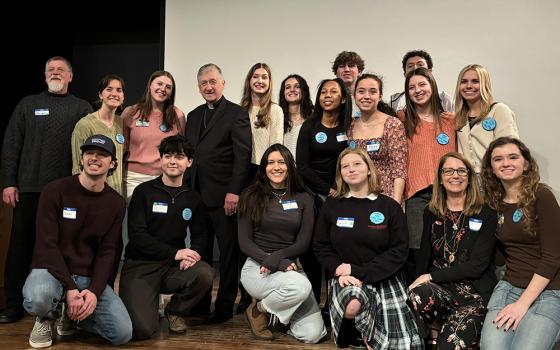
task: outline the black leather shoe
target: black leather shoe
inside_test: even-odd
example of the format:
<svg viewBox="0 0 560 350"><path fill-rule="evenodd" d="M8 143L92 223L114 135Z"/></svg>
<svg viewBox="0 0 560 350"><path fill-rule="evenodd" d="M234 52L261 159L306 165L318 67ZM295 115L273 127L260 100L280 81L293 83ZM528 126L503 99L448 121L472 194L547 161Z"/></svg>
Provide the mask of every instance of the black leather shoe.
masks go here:
<svg viewBox="0 0 560 350"><path fill-rule="evenodd" d="M0 312L0 323L13 323L18 321L22 318L23 318L24 314L23 310L21 308L13 307L9 307Z"/></svg>
<svg viewBox="0 0 560 350"><path fill-rule="evenodd" d="M223 323L233 318L233 314L231 313L213 312L208 318L208 323L213 324L218 324Z"/></svg>

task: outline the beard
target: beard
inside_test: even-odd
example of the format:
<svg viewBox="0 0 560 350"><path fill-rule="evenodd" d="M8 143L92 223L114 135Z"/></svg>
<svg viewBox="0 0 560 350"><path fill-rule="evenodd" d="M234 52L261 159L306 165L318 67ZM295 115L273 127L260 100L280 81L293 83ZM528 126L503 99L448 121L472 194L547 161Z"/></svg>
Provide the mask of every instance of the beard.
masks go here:
<svg viewBox="0 0 560 350"><path fill-rule="evenodd" d="M49 92L58 93L62 91L64 87L64 85L63 81L59 80L51 80L47 82Z"/></svg>

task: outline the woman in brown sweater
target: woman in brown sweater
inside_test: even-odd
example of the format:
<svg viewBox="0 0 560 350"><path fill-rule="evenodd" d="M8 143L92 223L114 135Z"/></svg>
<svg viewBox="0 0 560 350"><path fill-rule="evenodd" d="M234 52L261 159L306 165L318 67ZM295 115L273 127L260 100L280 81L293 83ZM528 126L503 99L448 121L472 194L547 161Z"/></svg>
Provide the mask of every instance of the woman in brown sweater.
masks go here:
<svg viewBox="0 0 560 350"><path fill-rule="evenodd" d="M502 136L491 143L483 159L482 175L487 202L492 208L498 211L498 224L497 237L505 249L507 270L504 279L497 284L490 299L481 339L481 349L551 349L560 337L560 236L557 231L560 226L560 208L553 194L546 185L539 183L540 178L538 165L527 147L518 139Z"/></svg>

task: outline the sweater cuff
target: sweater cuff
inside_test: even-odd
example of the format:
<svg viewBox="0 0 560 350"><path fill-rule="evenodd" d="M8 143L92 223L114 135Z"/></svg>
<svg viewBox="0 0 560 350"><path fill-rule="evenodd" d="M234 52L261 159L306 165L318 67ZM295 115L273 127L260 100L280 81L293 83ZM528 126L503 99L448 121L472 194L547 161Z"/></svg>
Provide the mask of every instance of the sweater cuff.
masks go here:
<svg viewBox="0 0 560 350"><path fill-rule="evenodd" d="M350 264L351 266L351 273L350 275L358 279L363 282L365 279L365 277L363 269L359 266L354 264Z"/></svg>

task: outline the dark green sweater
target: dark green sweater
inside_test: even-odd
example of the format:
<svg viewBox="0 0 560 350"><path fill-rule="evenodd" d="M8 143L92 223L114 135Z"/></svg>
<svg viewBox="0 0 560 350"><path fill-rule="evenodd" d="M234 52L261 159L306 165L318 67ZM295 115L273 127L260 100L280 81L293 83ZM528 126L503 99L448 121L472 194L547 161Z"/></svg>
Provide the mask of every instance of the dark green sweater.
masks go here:
<svg viewBox="0 0 560 350"><path fill-rule="evenodd" d="M14 186L19 188L20 192L40 192L47 183L56 179L71 175L72 164L71 143L71 136L75 125L77 121L93 110L89 103L70 94L60 95L43 92L42 93L25 97L17 105L8 124L3 141L1 166L3 186L8 187Z"/></svg>

